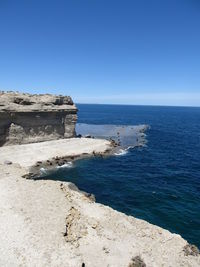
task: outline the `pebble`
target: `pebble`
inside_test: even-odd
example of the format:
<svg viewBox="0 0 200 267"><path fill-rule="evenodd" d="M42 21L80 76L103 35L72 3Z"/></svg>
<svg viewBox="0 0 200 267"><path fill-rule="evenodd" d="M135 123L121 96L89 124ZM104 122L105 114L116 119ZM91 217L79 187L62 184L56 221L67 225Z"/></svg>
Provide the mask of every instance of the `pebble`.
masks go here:
<svg viewBox="0 0 200 267"><path fill-rule="evenodd" d="M4 164L9 165L13 164L12 163L11 161L7 160L6 161L5 159Z"/></svg>

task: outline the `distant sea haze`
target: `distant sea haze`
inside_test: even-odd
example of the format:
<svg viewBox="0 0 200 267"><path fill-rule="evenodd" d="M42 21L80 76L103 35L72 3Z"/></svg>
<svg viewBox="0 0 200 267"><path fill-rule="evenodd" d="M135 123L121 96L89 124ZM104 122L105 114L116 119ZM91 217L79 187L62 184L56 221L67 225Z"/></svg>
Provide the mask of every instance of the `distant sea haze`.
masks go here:
<svg viewBox="0 0 200 267"><path fill-rule="evenodd" d="M200 107L200 93L196 92L187 92L159 93L152 92L150 93L139 93L135 92L134 94L127 94L127 93L115 95L95 96L96 97L90 96L82 96L82 97L79 95L74 97L75 102L79 103L90 104L88 103L103 104L111 104L124 105L157 106L161 106L188 107ZM126 92L126 90L123 91Z"/></svg>
<svg viewBox="0 0 200 267"><path fill-rule="evenodd" d="M79 114L79 123L102 125L106 124L121 125L138 125L145 124L150 126L146 134L147 143L145 147L131 149L125 154L103 158L94 158L77 161L73 167L60 169L52 176L56 179L64 180L73 182L82 190L95 194L96 201L110 206L125 213L145 220L149 222L179 234L191 243L200 247L200 137L200 108L144 106L104 105L94 105L78 104Z"/></svg>

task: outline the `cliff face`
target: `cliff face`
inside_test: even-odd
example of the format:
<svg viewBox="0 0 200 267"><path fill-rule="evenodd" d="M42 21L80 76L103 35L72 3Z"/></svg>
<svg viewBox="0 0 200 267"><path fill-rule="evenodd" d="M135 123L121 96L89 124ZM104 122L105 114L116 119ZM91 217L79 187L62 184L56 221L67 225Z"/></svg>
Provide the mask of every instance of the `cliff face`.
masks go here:
<svg viewBox="0 0 200 267"><path fill-rule="evenodd" d="M77 109L70 96L59 96L46 94L40 95L23 94L10 92L0 92L0 146L18 144L31 143L66 138L70 138L75 136L75 126L77 118Z"/></svg>

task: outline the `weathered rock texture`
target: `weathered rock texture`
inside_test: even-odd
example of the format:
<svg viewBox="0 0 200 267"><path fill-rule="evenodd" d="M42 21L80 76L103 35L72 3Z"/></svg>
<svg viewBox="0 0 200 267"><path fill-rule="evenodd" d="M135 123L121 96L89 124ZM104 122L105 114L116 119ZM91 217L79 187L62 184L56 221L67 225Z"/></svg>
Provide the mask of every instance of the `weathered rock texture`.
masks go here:
<svg viewBox="0 0 200 267"><path fill-rule="evenodd" d="M199 250L193 245L188 244L183 238L166 230L130 216L123 214L103 205L94 202L94 198L89 194L81 192L71 183L59 181L23 179L37 164L40 170L50 164L65 163L65 158L75 158L79 156L102 154L111 149L110 141L87 138L70 138L72 139L48 141L40 143L0 147L0 256L0 266L44 267L48 266L55 267L140 267L200 267L200 257Z"/></svg>
<svg viewBox="0 0 200 267"><path fill-rule="evenodd" d="M31 143L51 140L74 137L75 135L75 125L77 118L77 109L70 96L59 96L46 94L42 95L37 95L25 94L10 92L0 92L0 146L7 145Z"/></svg>
<svg viewBox="0 0 200 267"><path fill-rule="evenodd" d="M17 164L5 165L0 164L0 226L0 235L1 239L0 246L0 266L13 267L13 266L34 267L42 267L46 266L55 267L124 267L196 267L200 267L200 256L198 250L194 253L194 249L183 239L179 235L173 234L166 230L130 216L123 214L103 205L94 202L85 195L72 188L72 184L66 182L45 180L34 181L22 178L27 171Z"/></svg>

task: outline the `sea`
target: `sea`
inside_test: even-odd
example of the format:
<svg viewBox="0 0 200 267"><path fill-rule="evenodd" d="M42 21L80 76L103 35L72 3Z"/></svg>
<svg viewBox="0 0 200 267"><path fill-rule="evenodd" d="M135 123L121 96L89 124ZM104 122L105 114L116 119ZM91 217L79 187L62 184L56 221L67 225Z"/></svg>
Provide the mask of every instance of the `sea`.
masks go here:
<svg viewBox="0 0 200 267"><path fill-rule="evenodd" d="M192 107L137 106L127 105L109 105L87 104L76 104L79 110L78 115L78 122L93 127L103 125L126 127L145 125L149 126L145 131L145 142L139 146L130 146L124 151L108 157L94 157L80 160L72 164L65 168L61 168L47 177L49 179L72 182L77 185L79 189L94 194L97 202L107 205L121 212L147 221L151 223L162 227L180 235L190 243L194 244L200 248L200 108Z"/></svg>

